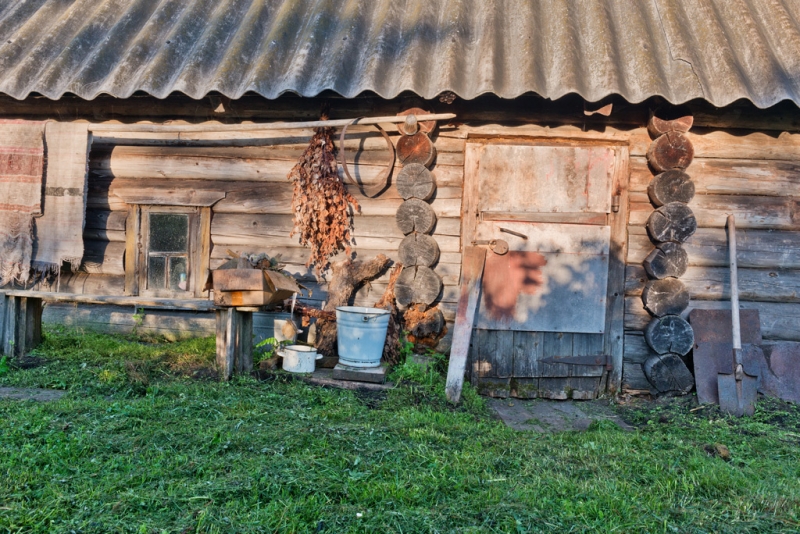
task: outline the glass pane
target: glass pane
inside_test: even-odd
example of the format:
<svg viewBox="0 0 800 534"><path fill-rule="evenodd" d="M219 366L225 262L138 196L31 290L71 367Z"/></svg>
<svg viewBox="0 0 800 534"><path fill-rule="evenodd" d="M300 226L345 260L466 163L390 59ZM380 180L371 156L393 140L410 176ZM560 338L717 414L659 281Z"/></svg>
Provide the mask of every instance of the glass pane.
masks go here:
<svg viewBox="0 0 800 534"><path fill-rule="evenodd" d="M169 289L177 291L186 291L188 287L187 259L184 255L177 257L169 257Z"/></svg>
<svg viewBox="0 0 800 534"><path fill-rule="evenodd" d="M188 252L188 236L189 216L184 214L151 213L149 216L149 252Z"/></svg>
<svg viewBox="0 0 800 534"><path fill-rule="evenodd" d="M165 289L166 263L166 257L155 257L150 257L148 261L148 289Z"/></svg>

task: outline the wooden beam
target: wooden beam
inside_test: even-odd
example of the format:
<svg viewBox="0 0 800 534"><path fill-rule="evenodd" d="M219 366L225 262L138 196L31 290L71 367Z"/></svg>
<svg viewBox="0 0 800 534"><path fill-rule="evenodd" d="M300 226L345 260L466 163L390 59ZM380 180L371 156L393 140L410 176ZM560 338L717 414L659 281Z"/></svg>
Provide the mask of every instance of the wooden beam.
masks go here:
<svg viewBox="0 0 800 534"><path fill-rule="evenodd" d="M469 246L464 248L464 259L457 313L455 323L446 384L446 394L448 401L455 404L459 402L461 394L475 315L477 309L486 254L486 248Z"/></svg>
<svg viewBox="0 0 800 534"><path fill-rule="evenodd" d="M24 290L10 290L6 292L7 297L28 298L37 298L47 302L69 302L83 304L106 304L139 308L174 309L200 311L210 311L216 308L214 303L206 299L176 299L121 296L89 295L82 294L47 292Z"/></svg>

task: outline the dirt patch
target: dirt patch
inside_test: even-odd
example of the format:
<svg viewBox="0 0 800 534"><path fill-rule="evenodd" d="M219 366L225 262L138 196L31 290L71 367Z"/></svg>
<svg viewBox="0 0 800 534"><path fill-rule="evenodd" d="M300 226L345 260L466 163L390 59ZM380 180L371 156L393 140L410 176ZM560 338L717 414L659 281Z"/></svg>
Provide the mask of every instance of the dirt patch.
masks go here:
<svg viewBox="0 0 800 534"><path fill-rule="evenodd" d="M491 399L488 403L493 412L508 426L516 430L542 432L583 431L588 429L593 422L605 420L612 422L625 431L634 429L622 420L606 402L600 401L554 401L539 399L530 401L514 399Z"/></svg>
<svg viewBox="0 0 800 534"><path fill-rule="evenodd" d="M0 387L0 399L20 400L21 401L30 400L43 402L60 400L66 393L65 391L39 388L26 388Z"/></svg>

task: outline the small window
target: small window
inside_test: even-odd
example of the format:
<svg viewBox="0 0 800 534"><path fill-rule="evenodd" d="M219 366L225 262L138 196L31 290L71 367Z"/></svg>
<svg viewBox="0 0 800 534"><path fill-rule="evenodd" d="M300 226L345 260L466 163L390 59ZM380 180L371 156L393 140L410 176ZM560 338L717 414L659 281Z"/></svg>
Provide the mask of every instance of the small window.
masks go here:
<svg viewBox="0 0 800 534"><path fill-rule="evenodd" d="M126 294L172 298L191 298L203 296L204 278L207 274L210 249L209 239L210 207L148 206L132 205L129 213L128 236L129 242L126 257L133 258L131 262L126 261ZM207 231L200 231L204 224Z"/></svg>

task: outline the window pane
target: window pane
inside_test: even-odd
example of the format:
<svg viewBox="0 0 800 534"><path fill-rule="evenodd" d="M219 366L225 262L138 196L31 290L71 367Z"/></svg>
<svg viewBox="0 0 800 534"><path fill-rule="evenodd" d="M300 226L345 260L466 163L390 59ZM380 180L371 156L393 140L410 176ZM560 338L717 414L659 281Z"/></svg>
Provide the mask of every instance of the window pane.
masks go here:
<svg viewBox="0 0 800 534"><path fill-rule="evenodd" d="M148 289L165 289L166 263L166 258L157 256L148 258Z"/></svg>
<svg viewBox="0 0 800 534"><path fill-rule="evenodd" d="M184 255L179 257L169 257L169 289L177 291L186 291L188 287L187 259Z"/></svg>
<svg viewBox="0 0 800 534"><path fill-rule="evenodd" d="M188 238L189 216L182 214L151 213L149 216L149 252L188 252Z"/></svg>

